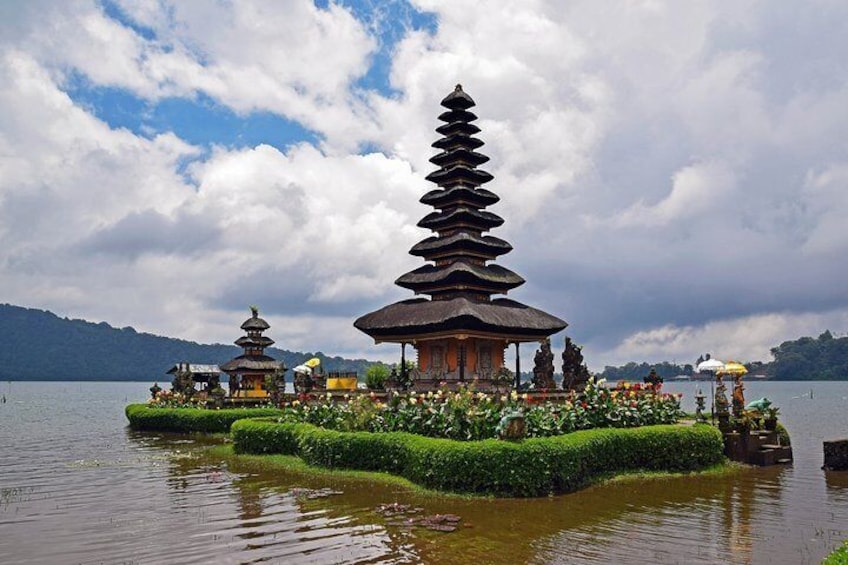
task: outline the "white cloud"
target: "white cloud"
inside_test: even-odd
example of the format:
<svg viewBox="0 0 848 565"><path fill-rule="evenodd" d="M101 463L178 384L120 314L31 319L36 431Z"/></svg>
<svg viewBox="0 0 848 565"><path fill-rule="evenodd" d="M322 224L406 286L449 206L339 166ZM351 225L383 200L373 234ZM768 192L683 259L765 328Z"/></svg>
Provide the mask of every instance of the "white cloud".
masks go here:
<svg viewBox="0 0 848 565"><path fill-rule="evenodd" d="M395 277L421 264L406 251L424 235L414 224L429 211L416 200L425 191L440 101L459 81L476 100L493 188L503 199L493 210L507 221L495 234L512 242L516 250L499 261L529 279L510 296L564 317L592 366L634 359L691 359L704 352L753 359L784 339L843 327L848 306L844 185L847 181L844 135L848 125L848 34L842 33L848 9L837 3L817 4L815 11L790 5L702 2L510 2L470 4L427 0L417 4L436 14L436 33L408 32L390 54L392 95L357 87L380 45L373 26L333 3L325 11L304 0L286 3L121 2L125 16L148 31L137 32L106 16L98 3L26 3L0 17L0 287L5 301L201 340L230 341L245 304L258 302L272 322L279 346L367 354L371 345L350 326L355 316L409 294L392 286ZM322 135L320 148L304 143L288 147L213 148L208 155L170 133L148 139L110 127L61 91L78 76L149 99L204 94L239 113L264 110L296 121ZM384 153L354 154L363 143ZM192 185L180 176L187 157Z"/></svg>
<svg viewBox="0 0 848 565"><path fill-rule="evenodd" d="M825 328L836 327L844 328L848 326L848 309L841 309L821 314L807 314L773 313L711 322L700 326L681 326L669 325L640 331L626 337L609 355L610 363L622 364L635 359L657 362L674 360L681 365L688 363L692 364L699 355L710 353L712 357L722 360L753 361L771 361L770 349L787 340L802 336L818 336ZM602 366L596 366L595 370L601 370Z"/></svg>
<svg viewBox="0 0 848 565"><path fill-rule="evenodd" d="M695 222L708 227L718 221L732 209L732 203L726 198L736 186L732 171L722 163L710 162L689 165L674 173L671 193L655 205L647 205L640 201L615 216L612 221L612 225L622 228L637 227L644 229L664 228L671 224L683 222ZM599 221L590 219L594 224Z"/></svg>

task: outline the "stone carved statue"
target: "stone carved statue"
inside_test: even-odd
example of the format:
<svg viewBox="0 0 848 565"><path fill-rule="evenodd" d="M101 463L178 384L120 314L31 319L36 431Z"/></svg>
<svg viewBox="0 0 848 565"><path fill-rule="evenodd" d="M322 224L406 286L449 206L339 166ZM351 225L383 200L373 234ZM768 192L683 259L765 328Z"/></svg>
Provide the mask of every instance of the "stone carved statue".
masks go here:
<svg viewBox="0 0 848 565"><path fill-rule="evenodd" d="M642 377L645 384L649 384L655 386L663 383L663 377L659 376L656 371L655 368L651 368L649 373L646 377Z"/></svg>
<svg viewBox="0 0 848 565"><path fill-rule="evenodd" d="M541 389L553 390L556 386L553 376L554 370L553 360L554 356L551 350L549 338L545 338L545 340L541 342L540 349L536 351L534 359L533 380L534 388L538 390Z"/></svg>
<svg viewBox="0 0 848 565"><path fill-rule="evenodd" d="M570 338L566 336L565 339L564 350L562 354L563 390L583 391L590 378L588 369L583 362L582 347L573 343Z"/></svg>
<svg viewBox="0 0 848 565"><path fill-rule="evenodd" d="M732 396L732 410L734 418L741 418L743 412L745 408L744 389L742 382L742 375L740 374L734 376L734 386Z"/></svg>
<svg viewBox="0 0 848 565"><path fill-rule="evenodd" d="M726 395L726 386L723 381L721 374L716 374L716 384L714 400L715 411L719 424L719 428L724 434L731 430L730 421L729 402Z"/></svg>

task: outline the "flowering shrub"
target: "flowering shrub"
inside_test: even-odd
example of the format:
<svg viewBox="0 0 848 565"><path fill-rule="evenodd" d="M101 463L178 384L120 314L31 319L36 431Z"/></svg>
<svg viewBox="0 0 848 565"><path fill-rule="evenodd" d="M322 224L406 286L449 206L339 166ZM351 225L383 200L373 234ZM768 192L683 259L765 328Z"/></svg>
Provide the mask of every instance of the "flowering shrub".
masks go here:
<svg viewBox="0 0 848 565"><path fill-rule="evenodd" d="M149 407L160 408L174 408L197 407L203 407L207 404L205 400L201 400L198 396L188 397L182 393L171 390L161 390L156 393L155 397L148 399L147 403Z"/></svg>
<svg viewBox="0 0 848 565"><path fill-rule="evenodd" d="M497 425L505 414L519 412L524 413L527 437L549 437L586 429L614 427L618 428L675 423L681 416L679 396L662 393L659 386L625 385L611 389L589 384L583 393L570 393L564 401L554 402L544 396L513 393L507 394L489 394L475 391L470 387L453 392L445 390L391 396L384 404L374 394L345 397L346 402L334 403L330 394L325 397L304 395L282 407L285 413L281 420L307 423L337 431L406 432L426 436L462 440L480 440L496 437Z"/></svg>

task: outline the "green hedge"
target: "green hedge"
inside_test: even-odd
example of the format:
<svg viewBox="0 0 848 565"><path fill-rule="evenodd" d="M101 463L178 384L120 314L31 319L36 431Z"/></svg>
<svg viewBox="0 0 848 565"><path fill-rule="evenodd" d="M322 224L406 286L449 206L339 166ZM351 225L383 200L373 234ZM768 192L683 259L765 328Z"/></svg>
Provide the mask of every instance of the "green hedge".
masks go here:
<svg viewBox="0 0 848 565"><path fill-rule="evenodd" d="M130 423L130 427L137 430L143 430L177 432L183 433L187 432L228 433L233 422L247 418L281 416L283 411L272 408L243 408L221 409L183 408L154 408L144 404L131 404L126 407L125 413Z"/></svg>
<svg viewBox="0 0 848 565"><path fill-rule="evenodd" d="M841 547L837 548L822 561L822 565L848 565L848 540L846 540Z"/></svg>
<svg viewBox="0 0 848 565"><path fill-rule="evenodd" d="M723 445L719 430L707 425L685 426L667 425L625 429L612 428L581 431L561 436L525 440L518 443L495 440L464 442L426 437L403 433L338 432L300 423L282 423L269 419L252 419L236 422L231 429L235 452L255 454L278 453L299 456L309 464L327 467L389 472L406 478L425 487L437 490L510 496L537 496L576 490L598 475L638 470L681 471L700 469L723 460Z"/></svg>

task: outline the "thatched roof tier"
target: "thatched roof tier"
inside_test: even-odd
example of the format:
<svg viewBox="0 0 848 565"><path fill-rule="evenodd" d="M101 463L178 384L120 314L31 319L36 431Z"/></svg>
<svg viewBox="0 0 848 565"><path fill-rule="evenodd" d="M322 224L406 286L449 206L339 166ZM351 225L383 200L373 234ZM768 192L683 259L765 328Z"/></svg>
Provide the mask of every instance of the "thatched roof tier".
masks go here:
<svg viewBox="0 0 848 565"><path fill-rule="evenodd" d="M251 331L263 331L269 329L270 325L263 319L258 317L258 315L254 315L254 316L248 319L240 326L242 330Z"/></svg>
<svg viewBox="0 0 848 565"><path fill-rule="evenodd" d="M410 254L414 256L421 256L428 260L433 260L455 256L469 256L486 259L493 259L498 256L506 254L512 250L512 246L504 240L491 236L483 236L463 231L458 231L451 235L443 237L430 237L420 242L411 248Z"/></svg>
<svg viewBox="0 0 848 565"><path fill-rule="evenodd" d="M452 110L466 110L476 105L475 103L469 95L463 91L461 85L457 84L454 91L452 92L441 101L441 105Z"/></svg>
<svg viewBox="0 0 848 565"><path fill-rule="evenodd" d="M241 355L229 361L221 366L221 370L227 373L248 372L272 372L282 367L282 363L266 355Z"/></svg>
<svg viewBox="0 0 848 565"><path fill-rule="evenodd" d="M524 279L509 269L496 265L478 265L467 263L463 261L456 261L444 266L426 265L403 275L396 280L395 284L419 293L432 294L438 292L457 290L473 290L483 292L487 294L504 293L523 284Z"/></svg>
<svg viewBox="0 0 848 565"><path fill-rule="evenodd" d="M464 165L458 165L448 169L441 169L429 174L424 178L441 186L447 186L461 182L467 184L478 186L493 180L494 177L489 173L485 171L474 169Z"/></svg>
<svg viewBox="0 0 848 565"><path fill-rule="evenodd" d="M451 300L412 299L393 304L361 317L354 322L354 326L379 342L409 342L447 335L490 336L500 337L512 341L538 341L564 329L568 325L565 321L539 310L505 298L497 299L487 302L475 302L466 298L459 297Z"/></svg>
<svg viewBox="0 0 848 565"><path fill-rule="evenodd" d="M434 207L440 209L465 204L477 208L484 208L490 205L497 203L500 199L497 195L490 191L483 188L476 188L462 184L443 189L441 188L430 191L420 198L420 202Z"/></svg>
<svg viewBox="0 0 848 565"><path fill-rule="evenodd" d="M471 136L481 132L480 128L473 124L468 123L466 122L458 121L438 126L435 131L444 136L449 137L455 135L460 135Z"/></svg>
<svg viewBox="0 0 848 565"><path fill-rule="evenodd" d="M432 143L431 146L438 149L447 150L454 148L465 148L471 150L481 147L485 144L482 140L457 133L457 135L443 137Z"/></svg>
<svg viewBox="0 0 848 565"><path fill-rule="evenodd" d="M430 213L417 223L418 226L430 229L434 231L441 231L463 227L479 232L485 231L503 224L503 219L495 214L464 206L460 206L447 212L443 212L439 211Z"/></svg>
<svg viewBox="0 0 848 565"><path fill-rule="evenodd" d="M269 337L258 335L260 336L242 336L233 343L241 347L261 347L259 348L269 347L275 343L275 341Z"/></svg>
<svg viewBox="0 0 848 565"><path fill-rule="evenodd" d="M458 165L464 165L473 167L478 166L489 161L489 157L481 153L462 147L455 149L444 151L429 159L430 162L440 167L449 168Z"/></svg>
<svg viewBox="0 0 848 565"><path fill-rule="evenodd" d="M459 109L445 111L437 117L439 120L445 122L450 123L459 121L470 122L477 120L478 118L475 114L470 111Z"/></svg>

